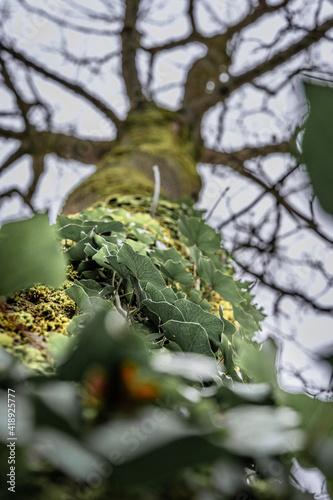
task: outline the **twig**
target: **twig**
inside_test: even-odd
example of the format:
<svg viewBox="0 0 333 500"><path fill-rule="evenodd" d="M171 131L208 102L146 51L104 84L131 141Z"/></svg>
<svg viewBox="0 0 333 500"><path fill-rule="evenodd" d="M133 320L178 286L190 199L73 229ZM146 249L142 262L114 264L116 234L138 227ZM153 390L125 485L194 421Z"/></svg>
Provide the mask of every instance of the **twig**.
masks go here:
<svg viewBox="0 0 333 500"><path fill-rule="evenodd" d="M154 193L152 202L150 210L150 214L152 218L155 218L156 211L159 199L161 182L159 167L156 165L153 166L155 184L154 189Z"/></svg>

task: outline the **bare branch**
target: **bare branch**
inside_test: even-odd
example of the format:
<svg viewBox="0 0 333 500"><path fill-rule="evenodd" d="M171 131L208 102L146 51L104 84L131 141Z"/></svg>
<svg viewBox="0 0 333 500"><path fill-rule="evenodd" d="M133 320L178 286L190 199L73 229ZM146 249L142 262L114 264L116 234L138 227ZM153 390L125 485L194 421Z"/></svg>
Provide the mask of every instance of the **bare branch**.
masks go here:
<svg viewBox="0 0 333 500"><path fill-rule="evenodd" d="M6 46L1 40L0 43L0 50L3 50L12 56L16 60L22 62L27 67L32 69L38 73L58 83L62 86L85 98L89 102L90 102L106 116L113 121L117 128L119 127L121 123L119 119L109 106L83 88L82 85L72 83L64 78L63 76L45 68L40 65L35 61L29 58L21 52L19 52L11 47Z"/></svg>
<svg viewBox="0 0 333 500"><path fill-rule="evenodd" d="M25 0L19 0L21 4L27 11L38 15L64 28L87 34L93 34L101 36L107 36L120 34L117 30L113 30L98 28L97 29L92 26L83 26L72 22L67 18L70 16L66 16L60 17L56 16L43 9L31 5ZM89 17L92 15L88 13Z"/></svg>
<svg viewBox="0 0 333 500"><path fill-rule="evenodd" d="M201 154L201 159L202 163L220 164L228 166L243 176L249 179L259 186L264 189L265 193L273 195L279 205L283 206L288 213L294 218L299 219L306 223L307 227L313 231L327 242L333 245L333 240L323 233L314 219L308 217L302 213L288 202L286 195L282 195L278 189L279 181L274 185L270 186L264 182L262 176L257 176L243 165L245 161L261 156L266 156L273 153L287 153L291 143L283 142L275 145L269 145L256 148L246 148L237 152L229 153L218 152L208 149L204 149Z"/></svg>
<svg viewBox="0 0 333 500"><path fill-rule="evenodd" d="M23 157L26 153L23 147L20 145L0 166L0 172L2 172L6 169L10 167L18 160Z"/></svg>
<svg viewBox="0 0 333 500"><path fill-rule="evenodd" d="M185 116L188 123L202 119L203 114L210 108L219 102L223 102L231 93L247 83L250 83L257 78L285 63L301 52L306 50L321 39L323 39L328 31L333 28L333 18L330 18L322 24L309 31L299 40L285 49L278 52L265 61L257 65L253 68L237 76L230 77L228 82L219 83L216 74L216 67L213 75L214 67L211 63L211 69L207 74L206 72L207 61L203 58L197 61L192 68L189 73L185 88L184 104L185 110ZM209 80L215 82L215 89L208 95L205 88L207 80L206 74ZM200 77L200 73L205 75L204 81ZM198 78L202 82L198 85ZM191 100L192 106L188 105ZM192 103L195 98L195 104ZM196 90L195 84L198 86Z"/></svg>
<svg viewBox="0 0 333 500"><path fill-rule="evenodd" d="M237 265L245 272L251 275L261 283L261 284L277 293L282 297L289 296L294 298L302 303L309 305L319 312L326 313L333 313L333 307L326 307L320 304L313 301L313 297L312 299L296 289L292 289L279 286L273 281L267 281L265 275L260 273L256 273L253 268L247 265L242 262L234 255L233 257Z"/></svg>
<svg viewBox="0 0 333 500"><path fill-rule="evenodd" d="M121 34L122 44L122 72L127 92L132 109L135 109L139 103L145 100L141 87L137 72L136 63L136 52L140 45L140 36L136 28L136 25L139 8L140 0L126 0L126 9L123 29Z"/></svg>
<svg viewBox="0 0 333 500"><path fill-rule="evenodd" d="M25 135L24 132L20 132L13 129L6 129L2 127L0 127L0 137L2 137L6 139L14 139L23 141L25 139Z"/></svg>
<svg viewBox="0 0 333 500"><path fill-rule="evenodd" d="M243 148L242 150L231 152L221 152L207 148L202 148L200 160L202 163L221 164L229 166L236 170L244 161L259 157L265 157L271 154L278 153L286 153L290 152L291 144L288 140L277 144L271 144L260 146Z"/></svg>

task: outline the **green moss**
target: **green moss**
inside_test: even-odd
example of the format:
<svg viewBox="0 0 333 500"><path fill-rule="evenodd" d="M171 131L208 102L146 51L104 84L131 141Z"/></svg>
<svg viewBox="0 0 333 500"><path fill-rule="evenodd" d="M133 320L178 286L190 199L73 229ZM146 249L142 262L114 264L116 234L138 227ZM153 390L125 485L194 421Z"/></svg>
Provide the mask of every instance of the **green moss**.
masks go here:
<svg viewBox="0 0 333 500"><path fill-rule="evenodd" d="M34 369L38 366L40 371L48 371L52 366L52 362L46 350L48 337L54 332L67 334L66 328L76 310L75 303L66 295L65 290L70 284L66 282L59 290L44 286L37 285L17 293L0 304L0 344L21 359L23 363Z"/></svg>
<svg viewBox="0 0 333 500"><path fill-rule="evenodd" d="M152 195L154 188L154 178L152 168L155 164L159 166L161 176L162 194L176 200L186 197L196 197L201 187L201 181L196 168L196 146L189 130L182 125L180 114L152 106L142 111L130 114L124 123L118 140L113 146L111 151L104 156L97 168L96 172L73 192L66 203L65 213L77 212L94 203L104 201L110 196L135 194Z"/></svg>
<svg viewBox="0 0 333 500"><path fill-rule="evenodd" d="M39 366L41 371L51 370L53 361L50 355L49 344L50 335L55 334L59 336L68 334L66 329L71 319L77 311L75 304L67 295L65 291L75 279L79 280L83 278L76 269L78 263L74 263L67 268L69 280L58 290L43 286L35 286L16 294L0 305L0 345L21 358L21 360L31 368ZM185 258L189 258L189 250L179 239L180 235L177 222L180 214L185 212L190 216L201 214L193 208L193 203L177 203L167 199L160 199L158 205L155 219L151 218L149 214L152 197L140 195L120 195L107 198L106 203L98 203L74 216L84 220L100 220L111 215L115 220L119 220L124 224L129 238L136 239L136 235L132 231L132 225L135 224L154 235L153 240L157 239L165 244L168 248L173 247L179 251ZM201 284L201 288L198 292L198 301L207 296L206 305L214 313L218 315L219 306L223 304L226 318L234 322L231 305L222 300L220 296ZM132 319L141 323L147 321L140 313ZM128 307L126 295L128 290L123 289L124 308ZM190 265L187 270L195 275L195 269ZM64 247L69 244L69 240L63 240ZM186 294L191 290L181 290Z"/></svg>

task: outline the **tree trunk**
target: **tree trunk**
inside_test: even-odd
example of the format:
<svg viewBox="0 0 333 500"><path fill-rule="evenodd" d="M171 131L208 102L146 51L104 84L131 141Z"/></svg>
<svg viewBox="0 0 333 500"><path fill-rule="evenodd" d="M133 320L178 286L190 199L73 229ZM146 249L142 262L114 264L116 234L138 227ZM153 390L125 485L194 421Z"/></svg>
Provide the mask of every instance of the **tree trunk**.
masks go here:
<svg viewBox="0 0 333 500"><path fill-rule="evenodd" d="M174 200L191 197L196 199L200 190L201 182L196 169L197 160L199 156L201 145L196 142L192 133L184 123L180 113L165 110L154 105L150 105L140 110L130 113L120 129L118 136L110 152L105 155L97 166L97 171L90 177L75 189L68 199L64 208L64 213L75 213L97 202L107 202L110 197L126 194L133 195L152 195L154 190L154 181L153 166L158 165L161 176L161 194L169 197Z"/></svg>

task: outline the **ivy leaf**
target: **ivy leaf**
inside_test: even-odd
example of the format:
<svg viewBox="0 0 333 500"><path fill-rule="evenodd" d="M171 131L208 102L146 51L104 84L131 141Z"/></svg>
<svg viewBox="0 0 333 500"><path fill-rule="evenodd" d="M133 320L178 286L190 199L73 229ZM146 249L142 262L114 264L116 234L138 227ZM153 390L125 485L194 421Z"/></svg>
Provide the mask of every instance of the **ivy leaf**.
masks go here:
<svg viewBox="0 0 333 500"><path fill-rule="evenodd" d="M231 376L233 380L239 381L242 380L239 376L235 368L236 367L234 359L234 354L235 354L234 350L228 340L226 336L224 336L221 345L220 345L223 357L223 362L225 369L227 375Z"/></svg>
<svg viewBox="0 0 333 500"><path fill-rule="evenodd" d="M69 239L77 242L81 240L84 236L84 234L88 234L92 229L97 234L102 234L114 232L121 232L125 230L122 223L118 221L98 221L74 219L63 216L58 216L57 221L58 227L58 231L62 239Z"/></svg>
<svg viewBox="0 0 333 500"><path fill-rule="evenodd" d="M0 230L0 272L1 276L0 287L0 295L9 295L20 289L40 283L54 287L58 287L65 280L66 262L55 237L55 233L54 228L50 226L47 214L38 214L30 219L22 221L8 223L2 226Z"/></svg>
<svg viewBox="0 0 333 500"><path fill-rule="evenodd" d="M185 266L187 266L191 265L191 262L183 257L173 246L172 248L166 249L157 249L157 248L152 251L151 250L150 256L152 259L156 258L156 260L164 263L169 260L171 260L174 262L179 262Z"/></svg>
<svg viewBox="0 0 333 500"><path fill-rule="evenodd" d="M110 221L98 220L100 221L92 220L83 220L82 225L85 229L86 227L86 232L90 231L92 228L96 234L104 234L114 232L120 232L124 231L124 227L122 223L118 221Z"/></svg>
<svg viewBox="0 0 333 500"><path fill-rule="evenodd" d="M86 243L84 247L84 253L87 258L91 258L92 257L96 254L97 250L91 243Z"/></svg>
<svg viewBox="0 0 333 500"><path fill-rule="evenodd" d="M105 300L97 296L90 294L81 286L79 281L75 281L71 287L66 290L66 294L75 302L79 309L83 312L89 313L93 313L97 310L104 310L108 311L112 308L111 304Z"/></svg>
<svg viewBox="0 0 333 500"><path fill-rule="evenodd" d="M92 257L93 261L95 261L98 265L107 269L112 269L113 271L113 267L108 261L108 260L111 255L109 249L105 246L104 246L98 250Z"/></svg>
<svg viewBox="0 0 333 500"><path fill-rule="evenodd" d="M95 234L93 237L93 241L99 249L103 247L105 247L111 252L116 252L119 250L119 246L117 244L117 236L112 236L108 237L97 235Z"/></svg>
<svg viewBox="0 0 333 500"><path fill-rule="evenodd" d="M238 306L233 303L233 312L235 320L240 324L245 335L251 337L256 331L260 330L260 326L251 313L254 307L249 304L247 305L245 301Z"/></svg>
<svg viewBox="0 0 333 500"><path fill-rule="evenodd" d="M146 255L147 253L147 246L146 244L139 241L132 240L128 238L126 239L126 243L130 245L134 251L141 255Z"/></svg>
<svg viewBox="0 0 333 500"><path fill-rule="evenodd" d="M188 242L188 246L196 245L203 253L208 254L213 253L221 249L221 237L213 228L206 224L202 218L194 217L189 217L182 214L178 222L180 231L186 238Z"/></svg>
<svg viewBox="0 0 333 500"><path fill-rule="evenodd" d="M77 335L82 328L83 328L85 323L91 316L89 313L82 313L82 314L74 316L73 317L70 322L66 327L67 331L73 335Z"/></svg>
<svg viewBox="0 0 333 500"><path fill-rule="evenodd" d="M80 479L84 481L88 475L93 471L93 463L98 460L98 456L86 448L83 443L67 434L55 429L51 427L41 427L36 433L35 440L39 450L39 453L57 468L61 470L66 474L72 477L76 480Z"/></svg>
<svg viewBox="0 0 333 500"><path fill-rule="evenodd" d="M175 281L187 287L195 286L194 276L186 270L181 262L175 262L168 260L165 264L161 264L160 269L163 275L168 278L173 282Z"/></svg>
<svg viewBox="0 0 333 500"><path fill-rule="evenodd" d="M220 305L219 308L219 314L224 326L223 332L229 340L230 342L232 338L232 335L236 332L236 328L235 325L225 318L224 319L223 310L223 306Z"/></svg>
<svg viewBox="0 0 333 500"><path fill-rule="evenodd" d="M138 241L139 242L143 243L146 245L152 245L156 240L156 235L154 235L150 232L142 228L136 227L132 228L129 233L128 236L134 236Z"/></svg>
<svg viewBox="0 0 333 500"><path fill-rule="evenodd" d="M244 299L239 292L238 288L235 281L232 276L223 273L217 269L209 258L203 256L198 248L195 246L191 248L191 253L196 266L198 275L220 295L225 300L233 304L240 304Z"/></svg>
<svg viewBox="0 0 333 500"><path fill-rule="evenodd" d="M131 478L131 487L147 485L150 491L152 482L156 484L165 483L185 468L192 467L202 463L211 463L219 458L223 452L220 447L204 435L205 433L190 425L183 419L177 417L175 413L168 410L158 412L156 408L148 408L127 417L115 418L91 433L88 439L88 443L96 453L108 460L113 456L113 449L122 459L121 464L113 469L112 478L118 484L123 487L128 486L128 478ZM147 433L139 431L145 428L147 422L153 422ZM139 440L133 433L133 429L138 430L143 439Z"/></svg>
<svg viewBox="0 0 333 500"><path fill-rule="evenodd" d="M78 283L83 289L87 294L89 296L97 296L101 294L104 289L105 288L94 280L90 279L81 279Z"/></svg>
<svg viewBox="0 0 333 500"><path fill-rule="evenodd" d="M168 302L164 301L155 302L149 299L144 299L143 303L150 311L158 315L159 319L160 319L160 323L165 323L169 320L172 319L180 321L185 321L184 317L178 308Z"/></svg>
<svg viewBox="0 0 333 500"><path fill-rule="evenodd" d="M204 328L209 339L217 346L220 344L223 330L223 323L216 315L206 312L198 305L186 299L181 299L176 301L174 305L179 309L183 316L186 322L191 322L200 324Z"/></svg>
<svg viewBox="0 0 333 500"><path fill-rule="evenodd" d="M125 278L130 278L130 273L126 266L120 263L118 259L118 254L116 253L111 254L109 250L106 246L104 246L91 258L102 267L108 269L115 271L120 277Z"/></svg>
<svg viewBox="0 0 333 500"><path fill-rule="evenodd" d="M85 252L85 248L86 244L92 244L94 234L93 230L87 234L77 243L66 251L65 254L68 259L72 261L78 261L85 260L86 256Z"/></svg>
<svg viewBox="0 0 333 500"><path fill-rule="evenodd" d="M71 222L61 227L59 227L58 232L62 240L63 239L68 239L77 242L84 238L87 232L86 228L83 227L81 221L77 221L73 222L74 221L69 219ZM58 222L59 218L59 216L57 220Z"/></svg>
<svg viewBox="0 0 333 500"><path fill-rule="evenodd" d="M168 302L173 305L176 300L177 300L177 296L174 291L170 288L166 286L163 288L158 290L152 283L147 283L146 287L145 289L151 299L156 302L164 301Z"/></svg>
<svg viewBox="0 0 333 500"><path fill-rule="evenodd" d="M218 376L218 366L215 360L209 358L198 354L186 353L177 354L172 357L170 354L160 350L154 354L151 360L151 365L155 371L188 379L196 382L201 380L210 381Z"/></svg>
<svg viewBox="0 0 333 500"><path fill-rule="evenodd" d="M200 324L191 322L182 322L174 320L170 320L161 325L165 336L171 341L176 342L184 352L191 352L201 354L208 356L214 356L210 346L208 336L206 331Z"/></svg>
<svg viewBox="0 0 333 500"><path fill-rule="evenodd" d="M140 255L133 250L131 246L126 243L120 248L117 257L118 263L125 265L131 273L141 284L144 289L148 282L152 284L159 290L165 288L165 282L161 275L154 265L149 257L145 255Z"/></svg>
<svg viewBox="0 0 333 500"><path fill-rule="evenodd" d="M190 300L196 304L200 305L200 307L206 311L211 311L209 310L213 307L207 299L202 299L202 294L201 290L191 289L188 298Z"/></svg>

